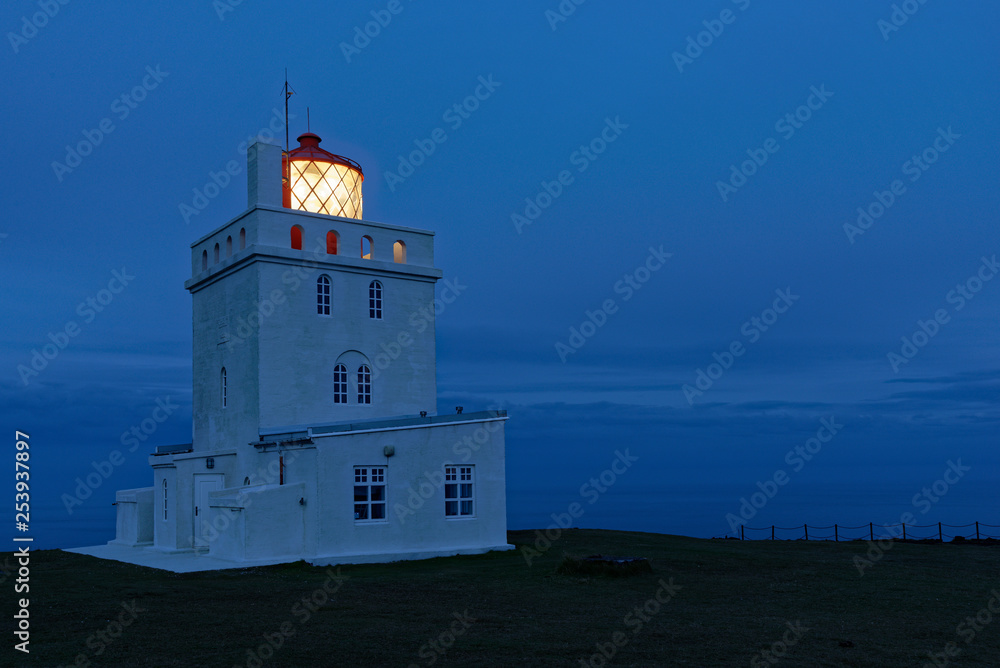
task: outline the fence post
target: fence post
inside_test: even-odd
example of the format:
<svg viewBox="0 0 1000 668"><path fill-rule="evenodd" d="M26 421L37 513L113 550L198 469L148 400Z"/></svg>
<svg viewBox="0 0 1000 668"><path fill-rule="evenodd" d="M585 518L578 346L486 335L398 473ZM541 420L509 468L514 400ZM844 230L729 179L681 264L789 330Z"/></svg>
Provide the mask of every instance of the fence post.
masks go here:
<svg viewBox="0 0 1000 668"><path fill-rule="evenodd" d="M809 540L808 533L808 528L807 524L804 524L805 540L807 541Z"/></svg>
<svg viewBox="0 0 1000 668"><path fill-rule="evenodd" d="M837 524L834 525L835 533L835 542L839 542L838 529L838 528Z"/></svg>
<svg viewBox="0 0 1000 668"><path fill-rule="evenodd" d="M940 521L938 524L939 530L939 539L942 543L943 541L942 525Z"/></svg>
<svg viewBox="0 0 1000 668"><path fill-rule="evenodd" d="M980 539L979 528L979 524L977 520L976 523L976 539L977 541Z"/></svg>
<svg viewBox="0 0 1000 668"><path fill-rule="evenodd" d="M873 533L873 523L870 522L870 541L874 542Z"/></svg>
<svg viewBox="0 0 1000 668"><path fill-rule="evenodd" d="M775 526L773 525L772 524L771 540L774 540L775 538Z"/></svg>
<svg viewBox="0 0 1000 668"><path fill-rule="evenodd" d="M903 522L902 523L902 538L905 542L906 538L905 525L905 521Z"/></svg>
<svg viewBox="0 0 1000 668"><path fill-rule="evenodd" d="M741 524L740 527L740 539L741 541L744 540L744 525Z"/></svg>

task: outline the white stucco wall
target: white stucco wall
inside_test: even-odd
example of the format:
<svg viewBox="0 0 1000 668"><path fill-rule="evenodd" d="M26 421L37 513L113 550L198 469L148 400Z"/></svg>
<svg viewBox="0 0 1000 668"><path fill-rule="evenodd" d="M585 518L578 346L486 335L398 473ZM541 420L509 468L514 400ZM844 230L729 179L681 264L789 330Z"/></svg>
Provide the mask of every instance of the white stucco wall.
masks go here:
<svg viewBox="0 0 1000 668"><path fill-rule="evenodd" d="M116 538L110 543L132 546L148 545L153 543L153 487L125 490L117 490L116 495Z"/></svg>

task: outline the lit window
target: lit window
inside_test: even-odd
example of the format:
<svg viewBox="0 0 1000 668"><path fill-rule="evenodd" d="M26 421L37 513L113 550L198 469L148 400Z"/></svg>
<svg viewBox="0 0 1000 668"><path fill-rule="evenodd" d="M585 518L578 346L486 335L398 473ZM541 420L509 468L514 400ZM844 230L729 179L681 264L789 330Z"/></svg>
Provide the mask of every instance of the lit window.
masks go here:
<svg viewBox="0 0 1000 668"><path fill-rule="evenodd" d="M246 249L246 232L245 228L241 228L239 235L239 246L240 250Z"/></svg>
<svg viewBox="0 0 1000 668"><path fill-rule="evenodd" d="M217 242L214 247L214 258L213 263L217 264L220 260L220 246Z"/></svg>
<svg viewBox="0 0 1000 668"><path fill-rule="evenodd" d="M404 242L400 240L395 242L393 246L393 254L395 263L406 263L406 247Z"/></svg>
<svg viewBox="0 0 1000 668"><path fill-rule="evenodd" d="M348 395L347 380L347 367L342 364L336 364L334 371L334 403L341 404L346 404Z"/></svg>
<svg viewBox="0 0 1000 668"><path fill-rule="evenodd" d="M227 373L224 367L221 370L221 408L227 408Z"/></svg>
<svg viewBox="0 0 1000 668"><path fill-rule="evenodd" d="M383 287L379 281L371 281L369 288L369 315L371 319L382 319Z"/></svg>
<svg viewBox="0 0 1000 668"><path fill-rule="evenodd" d="M371 370L369 366L365 365L361 365L358 370L358 404L371 404Z"/></svg>
<svg viewBox="0 0 1000 668"><path fill-rule="evenodd" d="M327 316L331 314L331 283L329 277L325 275L321 275L317 281L317 314Z"/></svg>
<svg viewBox="0 0 1000 668"><path fill-rule="evenodd" d="M167 502L167 481L164 479L162 483L162 502L163 520L166 521L168 517Z"/></svg>
<svg viewBox="0 0 1000 668"><path fill-rule="evenodd" d="M367 259L369 260L373 258L373 239L369 236L366 235L362 237L361 244L361 255L362 259Z"/></svg>
<svg viewBox="0 0 1000 668"><path fill-rule="evenodd" d="M202 267L202 271L207 270L208 266L208 254L207 250L203 250L202 257L202 261L201 263Z"/></svg>
<svg viewBox="0 0 1000 668"><path fill-rule="evenodd" d="M303 228L298 225L293 225L290 231L291 243L291 248L297 250L301 250L303 243Z"/></svg>
<svg viewBox="0 0 1000 668"><path fill-rule="evenodd" d="M231 256L233 252L233 243L232 236L227 236L226 245L226 256L227 258Z"/></svg>
<svg viewBox="0 0 1000 668"><path fill-rule="evenodd" d="M330 230L327 235L327 254L336 255L338 252L338 234L334 231Z"/></svg>
<svg viewBox="0 0 1000 668"><path fill-rule="evenodd" d="M356 522L386 521L386 500L385 467L354 467L354 518Z"/></svg>
<svg viewBox="0 0 1000 668"><path fill-rule="evenodd" d="M445 517L462 517L474 515L473 475L473 466L446 466L445 471Z"/></svg>

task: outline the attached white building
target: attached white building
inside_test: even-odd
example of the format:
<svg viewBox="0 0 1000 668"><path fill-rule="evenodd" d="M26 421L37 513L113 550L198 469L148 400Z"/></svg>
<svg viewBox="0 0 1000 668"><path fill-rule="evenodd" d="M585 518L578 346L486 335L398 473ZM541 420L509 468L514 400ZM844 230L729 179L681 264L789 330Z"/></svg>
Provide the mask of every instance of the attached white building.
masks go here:
<svg viewBox="0 0 1000 668"><path fill-rule="evenodd" d="M305 560L317 564L396 560L506 549L505 410L436 415L435 284L443 274L433 263L434 232L362 220L361 167L319 148L319 137L307 132L286 159L280 147L259 140L248 152L248 210L192 244L192 273L185 285L193 297L193 436L191 445L161 448L152 457L153 487L117 492L117 537L110 545L163 553L202 554L234 564Z"/></svg>

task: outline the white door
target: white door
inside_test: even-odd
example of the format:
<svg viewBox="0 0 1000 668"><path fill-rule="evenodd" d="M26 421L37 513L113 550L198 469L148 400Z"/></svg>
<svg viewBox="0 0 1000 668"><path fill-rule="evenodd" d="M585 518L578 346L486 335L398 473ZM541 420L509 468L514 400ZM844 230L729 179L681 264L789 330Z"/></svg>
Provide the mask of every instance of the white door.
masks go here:
<svg viewBox="0 0 1000 668"><path fill-rule="evenodd" d="M207 547L212 533L210 522L209 497L210 492L222 489L224 476L220 474L194 474L194 541L195 547Z"/></svg>

